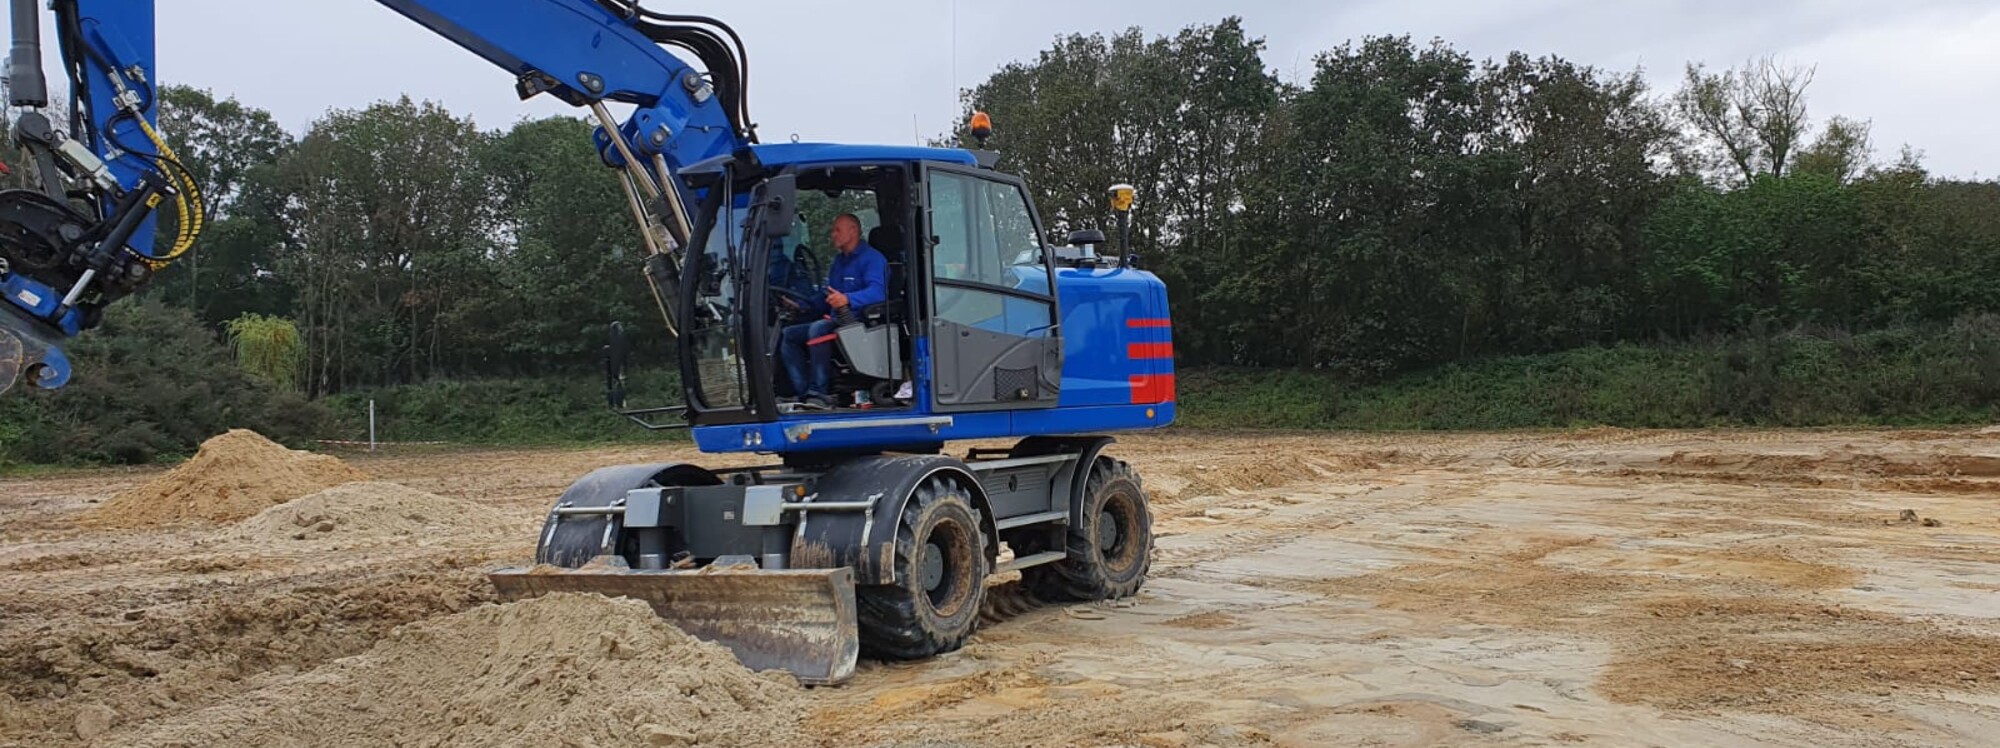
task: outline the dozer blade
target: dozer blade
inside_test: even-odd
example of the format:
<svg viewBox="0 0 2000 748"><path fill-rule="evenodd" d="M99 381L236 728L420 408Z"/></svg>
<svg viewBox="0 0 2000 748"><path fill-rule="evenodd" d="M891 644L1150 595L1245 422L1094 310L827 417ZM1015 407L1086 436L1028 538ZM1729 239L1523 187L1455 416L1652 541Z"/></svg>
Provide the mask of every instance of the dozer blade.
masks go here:
<svg viewBox="0 0 2000 748"><path fill-rule="evenodd" d="M727 646L744 666L757 671L781 669L791 672L803 685L841 684L853 675L859 651L853 572L849 568L795 570L634 570L593 566L572 570L541 566L530 569L511 568L489 573L488 577L503 599L512 601L554 592L580 592L638 599L648 603L656 613L690 635Z"/></svg>
<svg viewBox="0 0 2000 748"><path fill-rule="evenodd" d="M0 394L3 394L13 386L17 379L25 359L24 348L19 338L5 329L0 329Z"/></svg>

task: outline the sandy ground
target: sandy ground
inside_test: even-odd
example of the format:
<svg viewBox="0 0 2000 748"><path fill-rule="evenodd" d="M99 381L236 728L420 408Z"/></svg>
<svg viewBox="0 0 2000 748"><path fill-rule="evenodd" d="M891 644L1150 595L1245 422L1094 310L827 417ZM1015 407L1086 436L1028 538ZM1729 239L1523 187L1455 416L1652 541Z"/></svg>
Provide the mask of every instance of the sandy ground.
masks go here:
<svg viewBox="0 0 2000 748"><path fill-rule="evenodd" d="M787 706L805 745L1382 745L1591 745L1984 746L2000 741L2000 432L1654 432L1594 430L1511 435L1218 435L1187 432L1123 437L1115 451L1139 468L1155 506L1158 547L1146 591L1129 602L1036 608L985 628L963 651L922 663L869 663L846 687L800 690ZM340 671L393 663L401 624L437 621L492 601L480 572L527 559L542 512L567 482L596 466L671 458L730 464L670 447L343 456L376 479L491 508L476 526L418 519L394 533L310 532L318 516L296 521L299 532L243 533L210 523L123 530L81 523L94 506L160 475L158 470L112 470L0 482L0 745L125 745L234 718ZM659 729L633 744L724 742L715 734ZM409 740L413 745L449 744L455 727Z"/></svg>

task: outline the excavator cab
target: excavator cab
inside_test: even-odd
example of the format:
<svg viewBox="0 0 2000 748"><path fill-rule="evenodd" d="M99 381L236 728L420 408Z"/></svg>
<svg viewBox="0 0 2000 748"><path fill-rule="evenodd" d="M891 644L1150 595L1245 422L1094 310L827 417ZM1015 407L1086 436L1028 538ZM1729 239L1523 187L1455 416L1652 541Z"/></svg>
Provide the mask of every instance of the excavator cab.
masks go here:
<svg viewBox="0 0 2000 748"><path fill-rule="evenodd" d="M838 216L851 214L859 223L864 243L882 255L886 264L884 300L838 315L824 314L840 323L828 344L834 345L833 397L837 408L882 409L908 406L910 399L910 321L914 316L910 310L904 239L911 221L907 170L894 165L850 165L800 170L798 177L798 217L788 243L810 238L811 243L799 242L790 262L793 268L813 268L801 294L772 284L775 329L766 332L771 357L783 363L782 330L788 326L813 322L817 313L806 310L812 300L823 298L828 278L823 268L833 267L836 252L829 235ZM775 382L780 412L804 412L794 401L799 396L779 365Z"/></svg>
<svg viewBox="0 0 2000 748"><path fill-rule="evenodd" d="M1037 218L1018 180L978 165L965 150L789 144L756 148L682 169L681 176L698 192L692 246L679 280L681 368L687 399L686 420L700 435L715 426L827 419L886 412L1002 411L1053 407L1060 391L1062 346L1051 253L1043 251ZM832 410L799 408L783 369L782 333L786 326L812 321L796 309L824 296L821 276L810 293L801 293L770 263L830 267L835 253L824 237L840 214L857 216L868 245L882 254L888 266L886 299L838 316Z"/></svg>

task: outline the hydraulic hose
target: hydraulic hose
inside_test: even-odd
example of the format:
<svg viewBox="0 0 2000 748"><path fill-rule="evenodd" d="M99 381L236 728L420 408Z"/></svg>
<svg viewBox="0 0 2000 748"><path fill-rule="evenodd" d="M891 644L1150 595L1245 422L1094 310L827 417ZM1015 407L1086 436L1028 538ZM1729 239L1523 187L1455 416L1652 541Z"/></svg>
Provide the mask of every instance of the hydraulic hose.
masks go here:
<svg viewBox="0 0 2000 748"><path fill-rule="evenodd" d="M162 162L172 167L160 170L175 184L174 198L177 210L178 226L176 241L166 254L147 259L157 269L185 254L194 244L205 225L205 201L193 176L155 129L142 117L134 117L141 129L158 150Z"/></svg>

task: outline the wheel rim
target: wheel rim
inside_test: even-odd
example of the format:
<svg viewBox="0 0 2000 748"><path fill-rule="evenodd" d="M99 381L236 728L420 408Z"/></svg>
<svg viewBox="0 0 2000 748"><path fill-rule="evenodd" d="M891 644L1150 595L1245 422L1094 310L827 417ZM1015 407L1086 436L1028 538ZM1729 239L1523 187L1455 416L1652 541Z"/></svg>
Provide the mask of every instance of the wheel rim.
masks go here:
<svg viewBox="0 0 2000 748"><path fill-rule="evenodd" d="M916 570L920 589L933 611L944 617L955 615L965 604L970 588L978 580L970 580L969 560L972 549L968 530L953 519L940 522L932 528L922 544Z"/></svg>
<svg viewBox="0 0 2000 748"><path fill-rule="evenodd" d="M945 566L943 551L936 543L926 543L925 552L920 569L920 580L921 586L927 593L934 592L944 580Z"/></svg>
<svg viewBox="0 0 2000 748"><path fill-rule="evenodd" d="M1097 545L1108 556L1113 555L1118 545L1121 534L1117 518L1112 511L1100 511L1097 526Z"/></svg>
<svg viewBox="0 0 2000 748"><path fill-rule="evenodd" d="M1137 505L1135 499L1128 493L1121 491L1106 498L1100 509L1096 530L1097 549L1107 568L1121 574L1130 571L1138 564L1142 544L1135 541L1137 518Z"/></svg>

